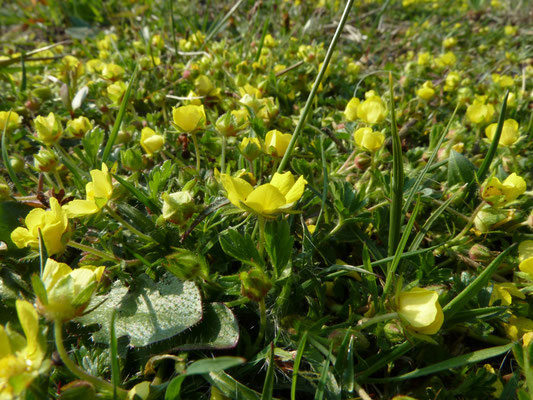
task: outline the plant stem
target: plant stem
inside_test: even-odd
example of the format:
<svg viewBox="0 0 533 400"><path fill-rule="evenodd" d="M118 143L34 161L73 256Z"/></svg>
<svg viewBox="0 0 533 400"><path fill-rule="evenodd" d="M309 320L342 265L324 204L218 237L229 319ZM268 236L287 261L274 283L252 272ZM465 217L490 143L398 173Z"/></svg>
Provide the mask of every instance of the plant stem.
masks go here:
<svg viewBox="0 0 533 400"><path fill-rule="evenodd" d="M193 143L195 149L196 163L196 169L198 173L200 170L200 155L198 143L197 139L196 134L191 132Z"/></svg>
<svg viewBox="0 0 533 400"><path fill-rule="evenodd" d="M278 168L277 172L282 173L290 157L298 139L303 129L312 104L321 82L332 57L334 50L342 32L347 19L354 1L355 0L348 0L339 23L327 51L323 64L319 71L303 110L284 156Z"/></svg>
<svg viewBox="0 0 533 400"><path fill-rule="evenodd" d="M379 315L369 319L362 323L356 326L355 329L360 330L362 330L372 325L388 320L398 318L398 313L395 312Z"/></svg>
<svg viewBox="0 0 533 400"><path fill-rule="evenodd" d="M224 173L225 171L225 164L226 150L227 140L226 136L222 136L222 140L221 159L221 171L219 172Z"/></svg>
<svg viewBox="0 0 533 400"><path fill-rule="evenodd" d="M263 256L264 248L265 237L264 235L265 225L265 221L264 217L260 216L258 217L259 231L259 247L258 249L260 256Z"/></svg>
<svg viewBox="0 0 533 400"><path fill-rule="evenodd" d="M453 245L462 239L470 229L474 223L476 218L478 214L481 210L487 203L483 200L474 211L462 231L449 243L448 243L447 247L449 247Z"/></svg>
<svg viewBox="0 0 533 400"><path fill-rule="evenodd" d="M266 307L264 298L263 298L258 302L260 314L260 322L259 333L256 340L255 345L257 346L261 345L262 342L264 338L267 319L266 321Z"/></svg>
<svg viewBox="0 0 533 400"><path fill-rule="evenodd" d="M109 214L117 221L123 225L129 230L133 233L140 237L142 239L147 242L152 242L153 240L151 237L141 232L140 231L125 220L115 211L108 205L105 206L105 207Z"/></svg>
<svg viewBox="0 0 533 400"><path fill-rule="evenodd" d="M104 252L85 245L72 241L67 242L67 246L92 254L106 260L115 262L119 261L119 259L113 256L111 256Z"/></svg>
<svg viewBox="0 0 533 400"><path fill-rule="evenodd" d="M71 372L82 380L89 382L97 388L105 391L112 392L115 390L114 386L110 383L87 373L84 371L70 359L63 344L62 331L62 323L57 319L54 323L54 332L56 348L64 364ZM125 398L128 393L124 390L116 387L118 398Z"/></svg>

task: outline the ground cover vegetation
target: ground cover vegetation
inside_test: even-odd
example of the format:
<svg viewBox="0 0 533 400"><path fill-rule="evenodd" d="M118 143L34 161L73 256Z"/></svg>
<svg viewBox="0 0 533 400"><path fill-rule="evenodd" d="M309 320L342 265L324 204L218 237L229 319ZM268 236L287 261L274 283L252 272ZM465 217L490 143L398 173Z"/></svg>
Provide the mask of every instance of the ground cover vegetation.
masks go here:
<svg viewBox="0 0 533 400"><path fill-rule="evenodd" d="M0 124L2 164L0 178L0 399L423 399L533 399L533 297L533 216L532 211L533 75L532 2L513 0L354 0L280 1L82 0L78 1L35 0L31 2L3 1L0 12Z"/></svg>

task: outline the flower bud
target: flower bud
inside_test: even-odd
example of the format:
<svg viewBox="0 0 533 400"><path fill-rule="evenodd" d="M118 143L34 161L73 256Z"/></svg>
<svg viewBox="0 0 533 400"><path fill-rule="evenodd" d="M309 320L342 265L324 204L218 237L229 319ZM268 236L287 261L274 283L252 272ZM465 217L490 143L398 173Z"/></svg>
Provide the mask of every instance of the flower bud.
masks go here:
<svg viewBox="0 0 533 400"><path fill-rule="evenodd" d="M385 119L387 111L386 107L384 103L380 97L376 95L374 91L370 91L365 94L365 100L358 105L357 110L357 117L363 121L368 124L374 124L382 122Z"/></svg>
<svg viewBox="0 0 533 400"><path fill-rule="evenodd" d="M439 295L436 291L416 287L406 292L401 292L398 296L397 301L398 313L401 319L406 322L409 328L419 333L430 335L437 333L444 321L444 315L438 300Z"/></svg>
<svg viewBox="0 0 533 400"><path fill-rule="evenodd" d="M129 148L120 152L121 162L122 166L128 170L135 171L143 169L144 165L142 157L140 151L133 148Z"/></svg>
<svg viewBox="0 0 533 400"><path fill-rule="evenodd" d="M34 123L37 135L37 140L38 140L48 146L52 145L60 139L63 133L63 129L60 121L58 120L52 111L47 117L39 116L34 119Z"/></svg>
<svg viewBox="0 0 533 400"><path fill-rule="evenodd" d="M383 133L379 131L374 131L369 127L358 128L354 133L354 139L357 145L369 151L374 152L378 150L382 147L384 143L385 137Z"/></svg>
<svg viewBox="0 0 533 400"><path fill-rule="evenodd" d="M186 105L188 106L183 106L173 109L173 121L177 128L182 132L195 132L204 128L206 123L206 117L203 105L198 106L194 105Z"/></svg>
<svg viewBox="0 0 533 400"><path fill-rule="evenodd" d="M114 81L121 79L124 75L125 71L121 66L114 64L110 63L112 64L106 64L103 69L102 71L102 75L104 79L106 79Z"/></svg>
<svg viewBox="0 0 533 400"><path fill-rule="evenodd" d="M55 171L57 165L58 159L53 150L42 148L38 153L34 155L34 165L39 171L44 172L51 172Z"/></svg>
<svg viewBox="0 0 533 400"><path fill-rule="evenodd" d="M79 117L67 122L67 126L66 131L76 138L80 139L89 131L94 127L87 117L83 116Z"/></svg>
<svg viewBox="0 0 533 400"><path fill-rule="evenodd" d="M125 83L122 81L117 81L107 87L107 93L110 100L116 105L120 105L123 96L127 88Z"/></svg>
<svg viewBox="0 0 533 400"><path fill-rule="evenodd" d="M20 117L16 112L12 111L0 111L0 132L1 134L4 130L4 129L8 132L16 128L20 125Z"/></svg>
<svg viewBox="0 0 533 400"><path fill-rule="evenodd" d="M165 141L164 136L156 134L151 128L146 127L141 130L141 138L140 143L143 149L147 154L148 156L152 156L155 153L161 150L164 145Z"/></svg>
<svg viewBox="0 0 533 400"><path fill-rule="evenodd" d="M40 313L51 321L67 321L81 315L89 303L93 294L95 291L104 271L105 267L84 266L73 270L66 264L57 262L49 257L46 263L41 279L40 288L34 287L37 297L37 307Z"/></svg>
<svg viewBox="0 0 533 400"><path fill-rule="evenodd" d="M265 152L275 157L283 157L286 151L291 140L292 136L291 134L284 134L277 130L271 130L266 134L265 141Z"/></svg>
<svg viewBox="0 0 533 400"><path fill-rule="evenodd" d="M24 160L23 160L17 156L11 156L9 159L10 164L14 171L18 173L23 171L25 163Z"/></svg>
<svg viewBox="0 0 533 400"><path fill-rule="evenodd" d="M258 268L253 268L247 272L242 272L238 275L241 281L241 294L246 297L254 301L258 302L264 298L272 287L272 284L268 276L262 271Z"/></svg>
<svg viewBox="0 0 533 400"><path fill-rule="evenodd" d="M165 220L169 220L178 225L181 226L198 210L198 206L194 203L193 194L189 191L181 191L169 194L164 192L162 196L163 202L162 215Z"/></svg>
<svg viewBox="0 0 533 400"><path fill-rule="evenodd" d="M49 87L40 87L32 90L32 95L43 101L51 99L53 97L53 93Z"/></svg>
<svg viewBox="0 0 533 400"><path fill-rule="evenodd" d="M470 249L468 253L470 259L474 260L475 261L484 263L493 259L493 254L486 246L479 244L474 244Z"/></svg>
<svg viewBox="0 0 533 400"><path fill-rule="evenodd" d="M262 147L260 142L258 138L252 138L244 137L239 145L239 149L241 153L247 160L252 161L256 159L262 152Z"/></svg>

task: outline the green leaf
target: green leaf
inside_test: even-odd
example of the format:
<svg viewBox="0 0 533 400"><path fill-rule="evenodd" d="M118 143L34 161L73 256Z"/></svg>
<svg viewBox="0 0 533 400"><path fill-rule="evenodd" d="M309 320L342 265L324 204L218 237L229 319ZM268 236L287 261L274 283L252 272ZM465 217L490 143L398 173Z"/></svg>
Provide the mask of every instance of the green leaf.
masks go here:
<svg viewBox="0 0 533 400"><path fill-rule="evenodd" d="M453 186L457 184L462 184L469 183L474 180L476 167L468 158L452 149L450 153L448 164L448 186Z"/></svg>
<svg viewBox="0 0 533 400"><path fill-rule="evenodd" d="M200 374L204 374L212 372L217 372L225 370L241 364L247 361L243 358L239 357L224 356L210 359L204 359L196 361L191 364L187 367L186 373L187 375Z"/></svg>
<svg viewBox="0 0 533 400"><path fill-rule="evenodd" d="M282 275L283 270L289 261L292 253L294 238L291 236L289 224L286 220L282 219L283 220L269 221L265 224L265 248L270 258L272 264L277 273L278 278Z"/></svg>
<svg viewBox="0 0 533 400"><path fill-rule="evenodd" d="M493 347L477 351L449 359L424 368L414 370L406 374L394 377L375 379L369 379L368 382L383 382L398 381L416 378L444 371L449 371L450 369L462 367L462 366L483 361L490 358L496 357L511 350L513 343L505 345Z"/></svg>
<svg viewBox="0 0 533 400"><path fill-rule="evenodd" d="M243 236L235 229L229 228L220 235L219 240L221 246L224 252L230 256L246 264L254 266L259 266L263 264L263 262L250 236L246 234Z"/></svg>
<svg viewBox="0 0 533 400"><path fill-rule="evenodd" d="M116 399L117 392L117 388L119 387L121 379L120 378L119 360L118 349L118 343L117 339L115 326L116 316L116 309L112 313L110 324L110 336L111 368L111 379L113 386L113 394Z"/></svg>
<svg viewBox="0 0 533 400"><path fill-rule="evenodd" d="M323 362L323 367L321 371L320 376L314 398L316 400L322 400L324 397L326 389L326 384L328 379L328 375L330 361L332 354L332 348L333 344L331 341L329 352L327 358Z"/></svg>
<svg viewBox="0 0 533 400"><path fill-rule="evenodd" d="M120 282L115 283L109 293L103 296L95 296L87 309L91 309L102 302L101 306L77 320L84 325L101 324L101 329L93 334L95 341L102 343L110 343L110 325L113 312L117 310L115 326L117 337L128 335L132 346L143 346L175 336L199 322L202 317L202 307L200 294L198 289L193 282L182 282L168 273L157 284L145 275L136 277L136 286L131 291Z"/></svg>
<svg viewBox="0 0 533 400"><path fill-rule="evenodd" d="M97 127L89 132L83 136L82 141L83 149L85 153L86 157L90 163L90 168L101 167L96 165L97 157L98 152L103 141L104 136L104 132L101 128Z"/></svg>
<svg viewBox="0 0 533 400"><path fill-rule="evenodd" d="M495 258L483 271L479 276L451 301L442 308L446 319L448 319L463 308L469 300L473 297L485 286L486 286L489 280L496 271L499 266L512 250L518 245L515 243L506 249Z"/></svg>
<svg viewBox="0 0 533 400"><path fill-rule="evenodd" d="M39 300L43 305L47 305L48 304L47 293L43 282L38 274L33 274L31 277L31 281L33 290L35 294Z"/></svg>

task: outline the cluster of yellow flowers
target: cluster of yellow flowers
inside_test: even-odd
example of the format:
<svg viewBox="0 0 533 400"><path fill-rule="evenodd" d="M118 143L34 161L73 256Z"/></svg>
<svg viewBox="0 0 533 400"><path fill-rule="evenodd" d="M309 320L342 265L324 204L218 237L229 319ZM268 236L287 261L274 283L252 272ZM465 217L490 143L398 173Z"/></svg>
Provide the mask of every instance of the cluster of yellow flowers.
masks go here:
<svg viewBox="0 0 533 400"><path fill-rule="evenodd" d="M384 121L387 114L387 109L385 104L381 98L372 90L365 93L365 100L362 101L355 97L349 101L345 109L344 114L347 120L351 122L359 120L369 125L374 125ZM384 134L380 131L374 131L371 127L365 126L354 131L354 140L357 145L369 151L374 152L380 149L383 145L385 138Z"/></svg>

